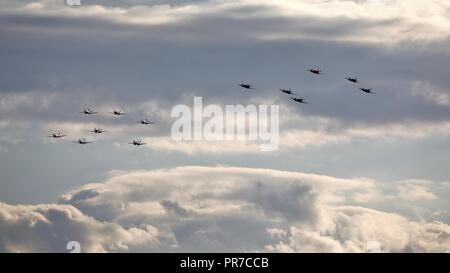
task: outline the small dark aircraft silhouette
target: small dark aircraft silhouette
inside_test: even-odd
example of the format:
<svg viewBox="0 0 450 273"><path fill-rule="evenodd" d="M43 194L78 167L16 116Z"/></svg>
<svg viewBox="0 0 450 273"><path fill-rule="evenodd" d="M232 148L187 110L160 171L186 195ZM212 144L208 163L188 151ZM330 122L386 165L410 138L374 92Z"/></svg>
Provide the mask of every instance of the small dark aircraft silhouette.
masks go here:
<svg viewBox="0 0 450 273"><path fill-rule="evenodd" d="M296 95L290 90L292 89L279 89L280 91L286 94L291 95Z"/></svg>
<svg viewBox="0 0 450 273"><path fill-rule="evenodd" d="M125 115L126 113L121 110L112 110L114 111L110 112L112 114L118 116Z"/></svg>
<svg viewBox="0 0 450 273"><path fill-rule="evenodd" d="M109 132L106 130L101 129L103 128L94 128L94 130L90 131L97 134L101 134L105 132Z"/></svg>
<svg viewBox="0 0 450 273"><path fill-rule="evenodd" d="M150 121L147 119L142 119L136 123L144 125L150 125L155 123L151 121Z"/></svg>
<svg viewBox="0 0 450 273"><path fill-rule="evenodd" d="M307 103L304 98L300 97L300 98L291 97L291 99L299 103L307 104Z"/></svg>
<svg viewBox="0 0 450 273"><path fill-rule="evenodd" d="M358 79L356 78L358 77L351 78L353 77L346 77L347 80L354 83L359 83Z"/></svg>
<svg viewBox="0 0 450 273"><path fill-rule="evenodd" d="M246 89L255 89L253 86L247 83L240 83L239 86Z"/></svg>
<svg viewBox="0 0 450 273"><path fill-rule="evenodd" d="M74 143L83 145L93 143L89 141L88 140L87 142L85 138L81 139L81 137L79 140L74 142Z"/></svg>
<svg viewBox="0 0 450 273"><path fill-rule="evenodd" d="M308 69L308 71L314 74L318 75L322 75L323 74L321 70L319 69Z"/></svg>
<svg viewBox="0 0 450 273"><path fill-rule="evenodd" d="M373 94L377 94L371 91L373 90L370 88L359 88L360 90L366 93Z"/></svg>
<svg viewBox="0 0 450 273"><path fill-rule="evenodd" d="M143 142L142 141L138 139L136 140L131 141L133 142L129 142L129 144L136 146L139 146L147 144Z"/></svg>
<svg viewBox="0 0 450 273"><path fill-rule="evenodd" d="M54 138L62 138L66 136L68 136L63 134L59 132L57 133L53 133L47 136L47 137Z"/></svg>
<svg viewBox="0 0 450 273"><path fill-rule="evenodd" d="M88 108L89 109L83 109L83 111L79 112L86 115L88 115L96 114L98 113L94 111Z"/></svg>

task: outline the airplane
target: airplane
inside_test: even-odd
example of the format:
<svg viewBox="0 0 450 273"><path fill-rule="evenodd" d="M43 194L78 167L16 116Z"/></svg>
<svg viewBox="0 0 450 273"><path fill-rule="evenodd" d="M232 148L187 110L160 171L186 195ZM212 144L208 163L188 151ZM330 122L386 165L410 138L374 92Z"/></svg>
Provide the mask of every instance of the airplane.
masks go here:
<svg viewBox="0 0 450 273"><path fill-rule="evenodd" d="M129 144L137 146L145 145L147 143L142 142L142 141L138 139L136 140L131 141L133 142L129 142Z"/></svg>
<svg viewBox="0 0 450 273"><path fill-rule="evenodd" d="M85 138L81 139L81 137L79 140L74 142L74 143L83 145L93 143L89 141L88 140L87 142Z"/></svg>
<svg viewBox="0 0 450 273"><path fill-rule="evenodd" d="M85 109L79 113L81 113L87 115L97 114L98 113L94 111L88 108L89 109Z"/></svg>
<svg viewBox="0 0 450 273"><path fill-rule="evenodd" d="M359 88L360 90L366 93L375 94L377 93L372 92L372 89L370 88Z"/></svg>
<svg viewBox="0 0 450 273"><path fill-rule="evenodd" d="M307 103L304 98L300 97L300 98L291 97L291 99L299 103L307 104Z"/></svg>
<svg viewBox="0 0 450 273"><path fill-rule="evenodd" d="M286 94L291 95L296 95L290 90L292 89L279 89L280 91Z"/></svg>
<svg viewBox="0 0 450 273"><path fill-rule="evenodd" d="M351 78L353 77L346 77L347 80L354 83L359 83L358 79L356 78L358 77Z"/></svg>
<svg viewBox="0 0 450 273"><path fill-rule="evenodd" d="M245 83L240 83L239 86L243 87L241 88L250 89L255 89L252 85Z"/></svg>
<svg viewBox="0 0 450 273"><path fill-rule="evenodd" d="M317 69L308 69L308 71L314 74L321 75L323 74L321 70Z"/></svg>
<svg viewBox="0 0 450 273"><path fill-rule="evenodd" d="M123 110L114 110L111 112L110 113L117 116L119 116L127 114L121 111Z"/></svg>
<svg viewBox="0 0 450 273"><path fill-rule="evenodd" d="M90 132L92 132L97 134L101 134L105 132L109 132L100 128L94 128L94 130Z"/></svg>
<svg viewBox="0 0 450 273"><path fill-rule="evenodd" d="M139 124L146 125L150 125L155 123L153 122L152 122L147 119L140 119L142 120L136 122Z"/></svg>
<svg viewBox="0 0 450 273"><path fill-rule="evenodd" d="M68 136L63 134L59 132L57 133L53 133L47 136L48 137L53 138L57 138L55 139L59 138L62 138L66 136Z"/></svg>

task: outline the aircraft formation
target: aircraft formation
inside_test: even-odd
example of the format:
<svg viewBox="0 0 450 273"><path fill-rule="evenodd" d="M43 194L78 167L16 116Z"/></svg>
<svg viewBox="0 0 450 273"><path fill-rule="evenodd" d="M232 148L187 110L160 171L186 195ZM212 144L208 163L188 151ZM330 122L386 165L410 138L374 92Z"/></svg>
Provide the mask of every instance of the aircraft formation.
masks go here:
<svg viewBox="0 0 450 273"><path fill-rule="evenodd" d="M52 132L51 134L47 135L47 137L55 139L63 138L68 136L68 135L61 132ZM94 129L90 131L88 131L95 134L100 135L104 133L110 132L110 131L103 129L99 127L92 128ZM139 120L135 123L139 124L147 126L147 125L151 125L156 124L153 122L146 118L144 118ZM86 115L94 115L99 113L88 108L87 108L80 111L81 114ZM93 143L93 141L89 141L84 138L85 137L81 138L77 139L79 140L74 141L74 143L82 145ZM128 143L135 146L141 146L147 144L142 141L142 140L139 139L135 139ZM115 116L122 116L127 114L127 113L121 110L117 110L115 109L109 113Z"/></svg>
<svg viewBox="0 0 450 273"><path fill-rule="evenodd" d="M283 93L289 95L292 100L298 103L305 104L307 104L306 100L302 97L293 97L297 95L290 89L281 88L278 90ZM324 75L324 74L321 69L315 68L311 68L306 71L308 71L312 73L312 74L319 75ZM345 78L346 80L355 84L359 84L360 82L357 77L350 77L350 76ZM255 89L251 84L247 83L240 83L239 86L245 89ZM359 90L366 93L371 94L377 94L373 92L371 88L360 87Z"/></svg>
<svg viewBox="0 0 450 273"><path fill-rule="evenodd" d="M304 97L299 97L290 89L281 88L278 90L284 94L289 95L292 100L298 103L303 104L308 104ZM67 135L61 132L53 132L46 137L57 139L67 137ZM143 118L135 123L146 126L155 124L155 123L146 118ZM97 127L89 132L99 135L110 132L99 127ZM79 112L84 115L94 115L99 113L89 108L86 108ZM121 116L129 114L121 110L115 109L109 113L115 116ZM139 139L135 139L130 142L128 142L130 145L139 146L145 145L146 143ZM313 74L318 75L324 75L321 69L315 68L311 68L307 70ZM251 90L256 88L254 86L248 83L240 83L239 86L247 90ZM80 138L76 141L74 143L82 145L93 143L92 141L87 141L86 138ZM371 88L361 87L360 86L359 90L365 93L370 94L375 94ZM360 82L357 77L349 77L344 78L348 81L355 84L359 84Z"/></svg>
<svg viewBox="0 0 450 273"><path fill-rule="evenodd" d="M372 94L376 94L375 93L371 91L373 90L371 88L367 88L361 87L363 88L357 88L360 90L366 93ZM360 83L360 82L357 77L346 77L347 80L353 83Z"/></svg>

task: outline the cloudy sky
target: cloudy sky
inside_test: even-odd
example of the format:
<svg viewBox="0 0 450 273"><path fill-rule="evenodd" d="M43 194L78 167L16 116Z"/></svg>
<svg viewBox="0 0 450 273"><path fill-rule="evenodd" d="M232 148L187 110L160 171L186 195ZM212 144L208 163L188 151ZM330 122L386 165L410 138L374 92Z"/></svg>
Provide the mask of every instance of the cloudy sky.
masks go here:
<svg viewBox="0 0 450 273"><path fill-rule="evenodd" d="M68 7L63 0L2 0L0 6L0 252L30 252L66 251L67 241L78 241L86 252L195 251L270 252L450 252L450 152L450 3L445 0L130 0L82 0L81 7ZM241 141L174 141L170 136L172 106L179 104L193 105L193 96L202 96L204 104L263 104L280 106L280 143L277 151L262 152L256 143ZM279 92L277 88L292 88L295 93L306 98L310 104L300 105ZM346 76L358 76L362 86L374 88L375 96L360 92L355 85L345 80ZM69 134L65 139L54 140L44 137L55 130ZM251 82L257 89L247 93L236 85L243 81ZM149 144L138 148L126 143L134 138L141 138ZM111 131L99 137L89 133L96 126ZM117 108L130 113L122 117L113 117L107 112ZM156 122L155 126L140 126L135 123L142 117ZM91 108L101 113L85 117L79 113L82 108ZM81 136L95 142L89 145L77 145L72 142ZM326 74L317 77L305 70L318 66Z"/></svg>

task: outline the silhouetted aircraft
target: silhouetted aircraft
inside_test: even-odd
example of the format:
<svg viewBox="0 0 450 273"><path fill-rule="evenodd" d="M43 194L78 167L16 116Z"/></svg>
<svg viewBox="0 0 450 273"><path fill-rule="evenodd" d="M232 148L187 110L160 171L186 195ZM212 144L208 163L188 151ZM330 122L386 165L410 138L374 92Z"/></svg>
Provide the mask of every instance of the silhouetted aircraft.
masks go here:
<svg viewBox="0 0 450 273"><path fill-rule="evenodd" d="M105 132L109 132L100 128L94 128L94 130L90 132L92 132L97 134L101 134Z"/></svg>
<svg viewBox="0 0 450 273"><path fill-rule="evenodd" d="M255 88L251 85L246 83L240 83L239 86L243 87L241 88L249 89L253 89Z"/></svg>
<svg viewBox="0 0 450 273"><path fill-rule="evenodd" d="M93 142L88 141L87 142L85 138L81 139L81 137L79 140L74 142L75 143L83 145L88 144Z"/></svg>
<svg viewBox="0 0 450 273"><path fill-rule="evenodd" d="M84 109L84 110L79 113L81 113L87 115L97 114L98 113L90 109Z"/></svg>
<svg viewBox="0 0 450 273"><path fill-rule="evenodd" d="M351 78L353 77L346 77L347 80L354 83L359 83L358 79L356 78L358 77Z"/></svg>
<svg viewBox="0 0 450 273"><path fill-rule="evenodd" d="M366 93L375 94L377 93L372 92L372 89L370 88L359 88L360 90Z"/></svg>
<svg viewBox="0 0 450 273"><path fill-rule="evenodd" d="M141 120L136 123L138 123L144 125L150 125L155 123L153 122L152 122L147 119L141 119Z"/></svg>
<svg viewBox="0 0 450 273"><path fill-rule="evenodd" d="M68 136L63 134L59 132L57 133L53 133L47 136L47 137L54 138L61 138L66 136Z"/></svg>
<svg viewBox="0 0 450 273"><path fill-rule="evenodd" d="M299 103L302 103L307 104L307 103L304 98L300 97L302 98L299 98L291 97L291 99Z"/></svg>
<svg viewBox="0 0 450 273"><path fill-rule="evenodd" d="M279 89L280 91L286 94L292 95L296 95L290 90L292 89Z"/></svg>
<svg viewBox="0 0 450 273"><path fill-rule="evenodd" d="M133 142L129 142L129 144L137 146L145 145L147 143L142 142L142 141L138 139L136 140L131 141Z"/></svg>
<svg viewBox="0 0 450 273"><path fill-rule="evenodd" d="M114 110L111 112L110 113L117 116L125 115L127 113L125 113L121 110Z"/></svg>
<svg viewBox="0 0 450 273"><path fill-rule="evenodd" d="M321 70L317 69L308 69L308 71L314 74L321 75L323 74Z"/></svg>

